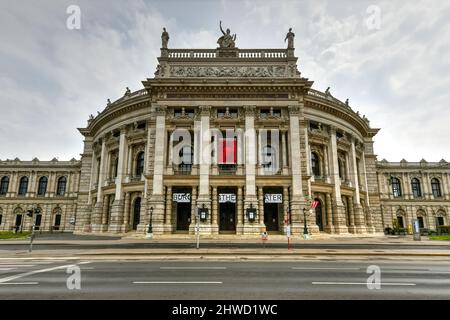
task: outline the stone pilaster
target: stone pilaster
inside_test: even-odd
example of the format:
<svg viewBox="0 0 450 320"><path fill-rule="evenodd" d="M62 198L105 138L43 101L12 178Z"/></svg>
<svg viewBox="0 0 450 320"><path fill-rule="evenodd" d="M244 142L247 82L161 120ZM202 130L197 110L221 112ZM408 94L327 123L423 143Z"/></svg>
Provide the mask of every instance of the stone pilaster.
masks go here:
<svg viewBox="0 0 450 320"><path fill-rule="evenodd" d="M326 218L326 225L324 229L326 232L330 233L334 233L333 217L332 208L331 194L327 193L326 194L326 213L327 211Z"/></svg>
<svg viewBox="0 0 450 320"><path fill-rule="evenodd" d="M236 234L240 235L243 234L244 230L244 223L243 225L244 213L245 215L243 208L243 194L242 187L239 186L237 190L237 217Z"/></svg>
<svg viewBox="0 0 450 320"><path fill-rule="evenodd" d="M152 193L147 202L147 207L149 215L147 219L141 220L139 231L142 230L142 223L149 224L150 222L150 210L152 211L151 220L153 234L160 234L164 233L164 226L165 204L163 174L164 176L164 159L166 143L164 143L166 136L166 128L165 119L166 107L156 106L155 108L156 124L155 141L158 142L154 145L153 182Z"/></svg>
<svg viewBox="0 0 450 320"><path fill-rule="evenodd" d="M92 232L98 232L102 230L103 219L102 219L104 210L103 197L103 188L105 180L106 170L106 159L107 155L106 144L106 134L102 139L102 143L100 159L99 175L97 187L97 199L94 210L92 222Z"/></svg>
<svg viewBox="0 0 450 320"><path fill-rule="evenodd" d="M166 198L165 202L166 206L165 211L164 233L173 233L176 227L174 227L173 217L172 194L172 187L168 185L166 192ZM175 223L176 225L176 220Z"/></svg>
<svg viewBox="0 0 450 320"><path fill-rule="evenodd" d="M211 225L212 223L211 229L211 233L213 234L217 234L219 233L218 216L218 194L217 187L213 187L212 190L212 198L211 200L212 208Z"/></svg>
<svg viewBox="0 0 450 320"><path fill-rule="evenodd" d="M302 174L300 142L300 106L289 106L289 117L290 135L289 144L291 152L290 151L291 173L292 177L291 194L291 205L292 227L292 232L295 234L299 234L303 232L303 223L301 224L303 217L303 208L306 206L302 186Z"/></svg>
<svg viewBox="0 0 450 320"><path fill-rule="evenodd" d="M366 227L364 223L364 219L363 212L360 200L360 189L358 177L357 163L356 156L355 144L355 140L352 136L351 140L350 153L349 159L350 157L350 169L351 167L350 177L352 184L355 189L353 193L352 201L352 205L351 207L354 211L354 217L355 223L353 228L349 231L356 233L366 233ZM367 193L367 186L366 191Z"/></svg>
<svg viewBox="0 0 450 320"><path fill-rule="evenodd" d="M329 149L328 147L329 154L331 182L333 183L333 202L334 224L334 229L336 233L348 233L348 229L346 223L345 213L345 209L342 202L340 189L341 183L339 176L338 159L337 154L337 150L336 127L330 127L330 134Z"/></svg>
<svg viewBox="0 0 450 320"><path fill-rule="evenodd" d="M195 186L194 185L192 189L191 200L191 219L189 227L189 232L190 234L194 234L195 233L195 229L197 210L197 187Z"/></svg>

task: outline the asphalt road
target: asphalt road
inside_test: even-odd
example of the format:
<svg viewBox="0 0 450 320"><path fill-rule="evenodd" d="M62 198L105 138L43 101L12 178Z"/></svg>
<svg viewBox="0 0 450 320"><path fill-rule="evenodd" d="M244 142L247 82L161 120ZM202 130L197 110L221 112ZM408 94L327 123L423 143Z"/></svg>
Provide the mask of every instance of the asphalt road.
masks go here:
<svg viewBox="0 0 450 320"><path fill-rule="evenodd" d="M145 242L140 241L123 243L117 242L104 242L99 244L85 243L78 243L72 244L53 242L55 243L40 243L38 238L33 245L33 251L36 252L40 250L90 250L113 249L187 249L196 247L195 242L152 242L152 240ZM356 249L387 250L398 250L407 249L412 250L416 249L423 250L450 250L450 245L408 244L390 244L368 243L315 243L302 241L301 243L294 243L290 246L295 249L327 249L331 250ZM230 242L214 242L210 240L208 242L204 241L200 243L200 247L204 249L212 249L216 248L225 249L263 249L262 243L253 241L251 242L240 242L236 243ZM0 250L17 251L28 250L29 239L22 244L10 243L7 241L0 242ZM264 246L265 248L278 249L286 249L288 244L280 242L272 242L268 241Z"/></svg>
<svg viewBox="0 0 450 320"><path fill-rule="evenodd" d="M0 258L0 299L116 299L197 300L224 299L228 300L253 299L257 300L272 299L280 300L303 299L450 299L450 263L437 261L426 262L414 261L393 262L373 260L369 262L354 261L342 262L316 261L288 262L189 262L130 261L126 262L102 261L74 261L69 258L60 260L44 259L31 259L25 260ZM368 289L367 284L368 275L367 268L371 265L379 266L381 273L381 289ZM68 277L67 268L74 264L80 267L80 289L68 289L67 285ZM77 281L69 281L73 286Z"/></svg>

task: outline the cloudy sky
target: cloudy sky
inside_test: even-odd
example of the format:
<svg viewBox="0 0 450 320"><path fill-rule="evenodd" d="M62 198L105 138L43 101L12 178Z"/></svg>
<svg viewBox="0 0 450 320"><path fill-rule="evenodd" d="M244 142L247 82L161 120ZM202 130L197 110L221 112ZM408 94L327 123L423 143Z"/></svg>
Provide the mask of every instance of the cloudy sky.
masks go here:
<svg viewBox="0 0 450 320"><path fill-rule="evenodd" d="M213 1L202 0L190 1L49 0L1 0L0 6L0 159L12 158L49 160L56 156L61 160L78 159L82 149L82 137L75 128L86 126L88 115L104 109L108 97L113 101L123 95L126 85L133 91L142 88L141 81L153 75L160 46L161 29L164 25L170 33L170 47L189 48L215 48L219 34L218 20L238 35L237 46L241 48L285 48L284 37L289 27L294 27L296 53L303 76L315 81L313 88L324 91L329 85L333 95L344 101L348 98L353 109L368 117L372 127L382 128L376 138L375 151L380 159L418 161L423 158L429 161L450 160L450 112L450 2L446 0L402 1L353 0L327 1L262 0L246 1L231 0ZM81 10L81 30L69 30L65 24L70 15L65 12L70 5L78 5Z"/></svg>

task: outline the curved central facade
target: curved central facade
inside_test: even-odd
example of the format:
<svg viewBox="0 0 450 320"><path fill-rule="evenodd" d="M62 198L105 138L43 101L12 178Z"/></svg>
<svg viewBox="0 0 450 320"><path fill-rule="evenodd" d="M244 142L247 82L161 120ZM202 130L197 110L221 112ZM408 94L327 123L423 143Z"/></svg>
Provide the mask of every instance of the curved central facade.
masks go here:
<svg viewBox="0 0 450 320"><path fill-rule="evenodd" d="M208 213L200 223L200 231L204 234L258 234L264 229L272 233L285 233L285 223L291 223L293 234L303 233L304 215L311 232L344 233L370 233L383 231L373 141L378 129L370 128L368 120L352 110L349 105L334 98L328 90L324 93L311 89L313 82L301 76L293 48L283 49L172 49L162 48L154 78L143 81L144 89L132 93L128 90L122 98L110 104L96 117L91 116L86 128L79 129L85 138L82 158L75 230L85 232L146 232L151 222L153 234L194 233L198 207ZM312 202L317 206L310 210Z"/></svg>

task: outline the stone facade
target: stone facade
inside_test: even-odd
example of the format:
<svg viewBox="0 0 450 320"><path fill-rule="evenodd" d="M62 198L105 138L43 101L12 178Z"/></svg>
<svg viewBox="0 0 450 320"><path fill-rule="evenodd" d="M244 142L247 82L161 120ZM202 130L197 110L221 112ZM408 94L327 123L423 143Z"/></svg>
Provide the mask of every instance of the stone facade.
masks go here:
<svg viewBox="0 0 450 320"><path fill-rule="evenodd" d="M0 192L0 230L12 230L20 214L35 204L43 209L41 229L83 232L146 233L150 223L154 234L194 233L198 207L208 209L208 215L200 223L200 232L204 234L257 234L265 229L272 233L285 233L285 222L291 222L294 235L302 234L306 216L308 229L313 233L356 234L381 232L403 216L405 226L416 216L424 217L424 227L435 228L436 224L448 223L450 208L449 178L450 166L444 161L437 163L399 163L377 162L372 141L379 129L371 128L368 119L331 95L329 89L324 93L311 89L313 82L301 76L293 49L171 49L163 46L155 77L143 81L144 89L132 93L127 89L123 97L111 103L96 117L91 116L86 127L78 129L84 137L84 148L80 161L60 162L54 160L49 162L0 161L0 179L9 180L3 186L6 192ZM413 197L410 184L413 177L421 180L423 190L420 196ZM404 192L393 197L392 186L392 177L398 177ZM25 176L30 180L27 193L19 196L20 179ZM63 195L57 195L58 179L63 176L67 178L67 186ZM39 179L48 176L48 187L46 193L38 195ZM63 215L59 227L55 229L55 213ZM439 181L441 194L437 195L435 179ZM319 202L314 210L309 209L314 200ZM30 228L30 221L24 218L25 228ZM71 217L76 218L75 227L69 223ZM248 216L256 208L256 217Z"/></svg>
<svg viewBox="0 0 450 320"><path fill-rule="evenodd" d="M36 159L29 161L15 160L0 161L0 230L7 231L18 229L29 231L33 223L32 219L26 215L26 211L34 207L40 209L40 217L35 218L38 230L59 232L64 231L74 231L73 222L76 216L80 177L81 162L74 159L70 161L59 161L55 158L51 161L40 161Z"/></svg>

